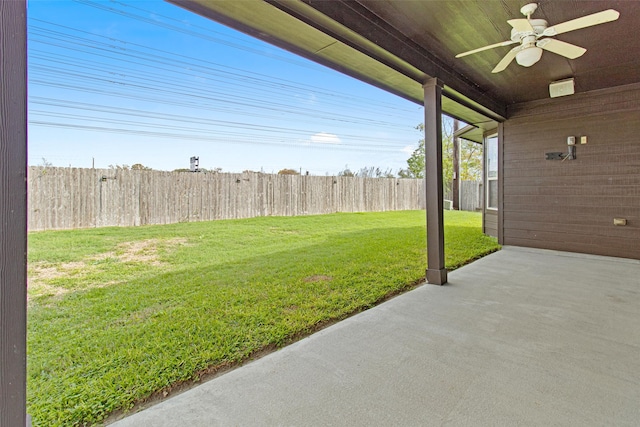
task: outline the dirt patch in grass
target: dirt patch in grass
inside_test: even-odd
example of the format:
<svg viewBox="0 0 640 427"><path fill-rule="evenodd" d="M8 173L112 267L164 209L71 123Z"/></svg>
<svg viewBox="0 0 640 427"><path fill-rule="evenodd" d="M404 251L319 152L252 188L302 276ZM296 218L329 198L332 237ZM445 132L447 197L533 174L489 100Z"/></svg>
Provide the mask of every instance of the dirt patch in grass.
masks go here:
<svg viewBox="0 0 640 427"><path fill-rule="evenodd" d="M55 265L45 263L41 264L36 264L30 269L29 273L30 278L41 281L46 281L66 276L84 268L87 265L83 262L71 262L69 263L62 263Z"/></svg>
<svg viewBox="0 0 640 427"><path fill-rule="evenodd" d="M151 239L119 243L114 250L97 255L91 256L79 261L64 263L34 263L29 265L28 276L29 297L42 296L59 296L75 290L72 283L73 279L81 279L105 269L103 264L107 261L117 264L142 264L155 267L161 267L165 264L160 260L159 249L168 249L187 244L187 238L174 238L169 240L157 239ZM108 286L119 282L112 280L104 283L94 283L89 286L83 286L82 289ZM61 286L55 283L67 277L69 278L69 286Z"/></svg>
<svg viewBox="0 0 640 427"><path fill-rule="evenodd" d="M69 289L51 284L50 282L54 280L76 275L83 271L86 267L86 262L71 262L67 263L52 264L46 263L37 263L28 267L28 277L27 284L29 291L27 298L28 300L33 296L49 295L50 296L59 296L71 291Z"/></svg>
<svg viewBox="0 0 640 427"><path fill-rule="evenodd" d="M159 258L158 252L159 244L166 248L174 247L186 243L186 239L178 238L173 239L167 240L152 239L129 242L125 242L119 245L113 256L117 257L122 262L144 263L157 266L163 265Z"/></svg>
<svg viewBox="0 0 640 427"><path fill-rule="evenodd" d="M114 251L107 252L97 256L86 258L90 261L97 261L112 258L116 259L120 262L127 263L143 263L158 266L163 265L158 254L159 248L169 249L177 246L187 244L187 239L183 238L174 238L166 240L156 239L151 239L120 243Z"/></svg>

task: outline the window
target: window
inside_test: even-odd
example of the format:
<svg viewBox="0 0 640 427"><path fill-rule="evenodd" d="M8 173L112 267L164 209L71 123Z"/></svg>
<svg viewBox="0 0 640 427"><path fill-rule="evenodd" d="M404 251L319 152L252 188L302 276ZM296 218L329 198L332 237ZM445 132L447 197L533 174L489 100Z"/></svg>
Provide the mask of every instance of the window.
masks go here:
<svg viewBox="0 0 640 427"><path fill-rule="evenodd" d="M486 187L487 191L486 200L486 205L487 209L497 209L498 207L498 139L497 135L492 135L486 139L485 143L486 161L485 167L486 175Z"/></svg>

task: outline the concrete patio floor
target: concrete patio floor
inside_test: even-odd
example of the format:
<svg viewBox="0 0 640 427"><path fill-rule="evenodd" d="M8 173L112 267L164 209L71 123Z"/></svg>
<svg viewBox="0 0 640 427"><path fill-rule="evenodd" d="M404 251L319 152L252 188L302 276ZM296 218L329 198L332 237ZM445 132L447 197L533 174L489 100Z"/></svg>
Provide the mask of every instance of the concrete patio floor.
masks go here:
<svg viewBox="0 0 640 427"><path fill-rule="evenodd" d="M449 284L443 287L425 285L332 326L287 347L113 424L117 426L304 426L505 425L575 426L640 425L640 261L531 249L509 247L450 273Z"/></svg>

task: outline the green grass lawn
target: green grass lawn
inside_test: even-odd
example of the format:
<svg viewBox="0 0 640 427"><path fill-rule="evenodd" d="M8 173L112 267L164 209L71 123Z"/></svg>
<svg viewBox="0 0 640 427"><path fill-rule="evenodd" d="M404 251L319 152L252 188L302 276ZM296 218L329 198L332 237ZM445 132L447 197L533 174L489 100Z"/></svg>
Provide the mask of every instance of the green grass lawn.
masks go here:
<svg viewBox="0 0 640 427"><path fill-rule="evenodd" d="M341 318L375 304L386 296L409 288L426 273L424 211L327 215L283 218L275 217L125 228L107 228L29 233L28 387L28 411L34 418L34 425L81 425L98 423L114 411L130 408L134 403L180 383L197 379L204 373L241 361L261 349L282 345L328 321ZM445 212L446 264L450 270L499 248L495 240L481 234L481 214L462 212Z"/></svg>

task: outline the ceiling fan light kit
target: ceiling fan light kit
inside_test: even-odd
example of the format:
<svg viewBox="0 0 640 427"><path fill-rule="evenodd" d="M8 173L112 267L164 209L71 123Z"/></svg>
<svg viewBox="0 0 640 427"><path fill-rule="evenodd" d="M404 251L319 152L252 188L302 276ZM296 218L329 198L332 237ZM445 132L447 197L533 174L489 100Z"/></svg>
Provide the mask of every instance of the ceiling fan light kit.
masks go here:
<svg viewBox="0 0 640 427"><path fill-rule="evenodd" d="M525 67L529 67L533 65L539 61L542 55L542 49L533 45L532 47L525 48L519 51L516 55L516 62L520 65Z"/></svg>
<svg viewBox="0 0 640 427"><path fill-rule="evenodd" d="M535 12L538 6L535 2L522 7L520 11L527 18L513 19L507 21L512 28L511 33L511 39L458 54L455 58L459 58L486 50L514 44L519 44L507 53L491 72L496 73L503 71L515 59L518 64L525 67L530 67L539 61L544 50L560 55L569 59L575 59L581 56L586 52L584 48L549 37L568 32L600 24L617 20L620 12L611 9L578 18L549 27L548 22L543 19L531 19L531 15Z"/></svg>

